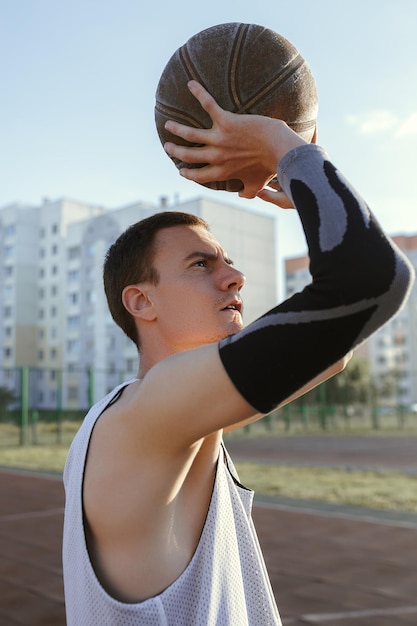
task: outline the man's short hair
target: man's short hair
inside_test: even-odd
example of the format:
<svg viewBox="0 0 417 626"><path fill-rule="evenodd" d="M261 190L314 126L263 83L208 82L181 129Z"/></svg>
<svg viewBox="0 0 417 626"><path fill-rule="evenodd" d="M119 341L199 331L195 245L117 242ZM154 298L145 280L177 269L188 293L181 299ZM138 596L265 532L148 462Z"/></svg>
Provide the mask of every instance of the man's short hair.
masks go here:
<svg viewBox="0 0 417 626"><path fill-rule="evenodd" d="M140 341L133 316L127 310L122 301L122 293L125 287L143 282L149 282L155 285L159 283L159 276L154 264L156 234L163 229L181 225L194 226L199 226L209 230L208 224L201 218L192 214L173 211L167 211L155 214L132 225L120 235L118 239L108 249L104 263L103 272L104 287L110 312L114 320L139 349Z"/></svg>

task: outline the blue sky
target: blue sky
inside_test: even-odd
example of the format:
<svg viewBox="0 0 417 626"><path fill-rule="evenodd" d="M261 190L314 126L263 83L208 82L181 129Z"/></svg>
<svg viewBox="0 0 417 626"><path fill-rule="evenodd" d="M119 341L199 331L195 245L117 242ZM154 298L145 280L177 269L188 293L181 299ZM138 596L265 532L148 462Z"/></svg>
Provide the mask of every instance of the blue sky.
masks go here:
<svg viewBox="0 0 417 626"><path fill-rule="evenodd" d="M154 96L159 77L170 55L193 34L216 23L235 21L258 23L278 31L293 42L308 61L316 77L320 97L319 141L328 151L331 158L366 199L384 227L392 234L417 232L417 213L415 200L417 120L417 2L413 0L300 0L291 3L272 0L184 3L167 0L150 3L139 0L0 0L0 67L1 95L0 138L0 207L16 201L37 204L46 196L53 199L67 197L112 208L141 200L157 203L161 196L183 200L204 196L243 206L264 207L260 200L248 201L229 193L212 191L181 179L159 143L153 119ZM279 229L284 255L303 254L305 247L295 212L280 212Z"/></svg>

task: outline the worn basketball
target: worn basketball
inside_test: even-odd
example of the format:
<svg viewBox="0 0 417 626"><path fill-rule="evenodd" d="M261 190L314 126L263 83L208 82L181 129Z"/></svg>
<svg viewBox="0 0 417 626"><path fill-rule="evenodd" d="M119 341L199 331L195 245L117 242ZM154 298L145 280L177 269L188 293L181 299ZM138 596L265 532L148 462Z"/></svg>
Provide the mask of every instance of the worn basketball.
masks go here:
<svg viewBox="0 0 417 626"><path fill-rule="evenodd" d="M156 90L155 120L158 134L162 144L168 141L183 145L192 145L166 131L164 125L167 120L173 120L197 128L211 128L211 119L187 88L188 81L194 79L201 83L223 109L240 114L257 114L284 120L294 130L309 142L313 136L318 109L318 99L315 81L309 66L292 43L278 33L259 25L240 23L224 23L204 30L193 36L173 54L162 73ZM207 182L206 187L217 190L238 191L244 187L240 180ZM203 164L191 165L172 158L177 167L201 167Z"/></svg>

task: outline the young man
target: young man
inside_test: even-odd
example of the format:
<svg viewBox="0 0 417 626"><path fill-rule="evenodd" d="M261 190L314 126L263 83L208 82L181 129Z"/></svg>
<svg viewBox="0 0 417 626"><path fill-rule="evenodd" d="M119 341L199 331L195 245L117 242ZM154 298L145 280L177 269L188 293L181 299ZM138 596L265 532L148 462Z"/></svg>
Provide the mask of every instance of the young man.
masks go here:
<svg viewBox="0 0 417 626"><path fill-rule="evenodd" d="M244 329L241 314L243 277L199 218L177 213L159 214L129 228L109 250L104 267L105 288L113 317L140 349L139 377L120 386L91 409L71 447L65 471L66 503L63 555L65 589L68 625L264 626L281 623L251 519L252 493L241 486L222 442L222 431L256 420L344 368L351 350L390 318L404 302L411 284L411 269L381 230L363 201L330 162L321 148L306 143L281 121L255 116L236 115L222 110L200 84L191 81L190 89L214 122L210 130L193 129L171 122L166 125L172 133L203 147L166 146L167 153L191 164L208 163L201 168L180 170L184 177L199 182L240 178L244 184L241 197L258 196L279 206L296 205L304 228L311 258L312 284ZM265 188L274 178L278 166L279 191Z"/></svg>

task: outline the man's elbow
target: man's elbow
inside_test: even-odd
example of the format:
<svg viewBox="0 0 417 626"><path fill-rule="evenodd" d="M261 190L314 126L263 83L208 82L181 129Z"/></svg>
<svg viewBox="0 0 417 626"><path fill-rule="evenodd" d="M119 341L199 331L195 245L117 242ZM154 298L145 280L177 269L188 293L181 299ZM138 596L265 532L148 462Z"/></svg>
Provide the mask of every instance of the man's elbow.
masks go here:
<svg viewBox="0 0 417 626"><path fill-rule="evenodd" d="M353 351L350 351L341 359L334 364L330 369L330 376L333 376L343 371L344 370L351 359L353 355Z"/></svg>

